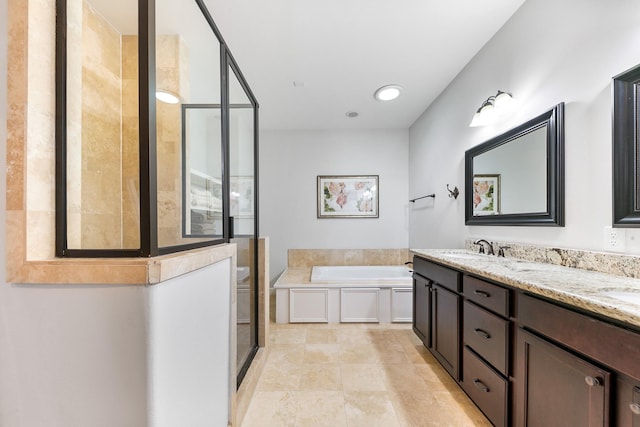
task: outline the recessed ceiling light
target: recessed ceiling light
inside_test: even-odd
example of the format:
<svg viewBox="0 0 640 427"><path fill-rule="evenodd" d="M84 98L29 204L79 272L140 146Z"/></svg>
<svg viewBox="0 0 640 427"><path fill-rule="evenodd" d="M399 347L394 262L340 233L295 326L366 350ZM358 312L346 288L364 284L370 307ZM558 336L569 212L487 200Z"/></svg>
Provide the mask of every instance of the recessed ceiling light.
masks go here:
<svg viewBox="0 0 640 427"><path fill-rule="evenodd" d="M374 98L381 101L389 101L394 99L398 97L402 91L402 87L398 85L387 85L380 88L375 91Z"/></svg>
<svg viewBox="0 0 640 427"><path fill-rule="evenodd" d="M159 90L157 91L156 92L156 99L162 102L170 104L175 104L179 103L179 97L172 93L167 91Z"/></svg>
<svg viewBox="0 0 640 427"><path fill-rule="evenodd" d="M359 113L355 111L347 111L345 115L350 118L353 118L358 117Z"/></svg>

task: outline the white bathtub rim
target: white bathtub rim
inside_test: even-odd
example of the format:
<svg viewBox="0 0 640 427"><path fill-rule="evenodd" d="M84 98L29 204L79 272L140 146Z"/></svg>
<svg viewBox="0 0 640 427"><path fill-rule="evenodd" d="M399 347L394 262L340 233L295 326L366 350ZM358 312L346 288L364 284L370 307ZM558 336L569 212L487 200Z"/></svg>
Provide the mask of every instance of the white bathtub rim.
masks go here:
<svg viewBox="0 0 640 427"><path fill-rule="evenodd" d="M411 282L411 271L408 267L399 265L389 265L381 266L377 265L375 266L313 266L311 269L311 275L310 282L314 283L335 282L347 283L370 282L399 282L397 283Z"/></svg>

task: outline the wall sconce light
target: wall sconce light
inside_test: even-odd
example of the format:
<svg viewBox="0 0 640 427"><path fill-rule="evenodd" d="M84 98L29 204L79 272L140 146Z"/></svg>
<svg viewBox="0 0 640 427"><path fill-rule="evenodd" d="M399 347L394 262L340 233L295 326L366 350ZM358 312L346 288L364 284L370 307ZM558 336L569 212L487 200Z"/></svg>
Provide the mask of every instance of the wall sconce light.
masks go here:
<svg viewBox="0 0 640 427"><path fill-rule="evenodd" d="M474 127L483 126L495 123L497 119L503 116L506 112L510 110L510 105L512 104L513 98L511 94L499 90L496 95L493 95L486 99L475 113L469 126Z"/></svg>

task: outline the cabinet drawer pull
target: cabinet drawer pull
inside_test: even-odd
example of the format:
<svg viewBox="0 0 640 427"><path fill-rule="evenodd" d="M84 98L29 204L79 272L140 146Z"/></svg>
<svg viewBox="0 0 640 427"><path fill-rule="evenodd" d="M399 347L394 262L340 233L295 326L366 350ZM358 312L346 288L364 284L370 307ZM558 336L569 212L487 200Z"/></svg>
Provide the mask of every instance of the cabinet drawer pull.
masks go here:
<svg viewBox="0 0 640 427"><path fill-rule="evenodd" d="M640 404L638 403L631 403L629 406L632 413L636 415L640 415Z"/></svg>
<svg viewBox="0 0 640 427"><path fill-rule="evenodd" d="M487 298L489 298L491 296L488 292L480 290L474 290L473 294L478 295Z"/></svg>
<svg viewBox="0 0 640 427"><path fill-rule="evenodd" d="M488 393L490 390L481 380L477 379L476 378L473 382L476 387L482 391Z"/></svg>
<svg viewBox="0 0 640 427"><path fill-rule="evenodd" d="M592 387L595 386L601 385L601 381L598 378L590 376L586 376L585 379L586 384Z"/></svg>
<svg viewBox="0 0 640 427"><path fill-rule="evenodd" d="M487 331L477 328L473 330L475 333L485 339L490 339L491 337L491 336Z"/></svg>

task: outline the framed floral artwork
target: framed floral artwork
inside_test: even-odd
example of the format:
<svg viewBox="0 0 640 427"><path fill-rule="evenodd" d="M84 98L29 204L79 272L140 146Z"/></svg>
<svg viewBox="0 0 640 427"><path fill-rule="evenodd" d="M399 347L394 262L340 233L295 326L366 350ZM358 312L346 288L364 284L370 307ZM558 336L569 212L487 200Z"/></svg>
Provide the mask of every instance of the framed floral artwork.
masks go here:
<svg viewBox="0 0 640 427"><path fill-rule="evenodd" d="M241 218L254 218L254 184L255 180L253 176L230 176L230 216Z"/></svg>
<svg viewBox="0 0 640 427"><path fill-rule="evenodd" d="M379 197L378 196L378 175L356 176L346 175L348 176L317 176L317 214L318 218L378 218Z"/></svg>
<svg viewBox="0 0 640 427"><path fill-rule="evenodd" d="M475 216L496 215L500 213L500 174L486 174L484 175L474 175L473 180L473 215Z"/></svg>

